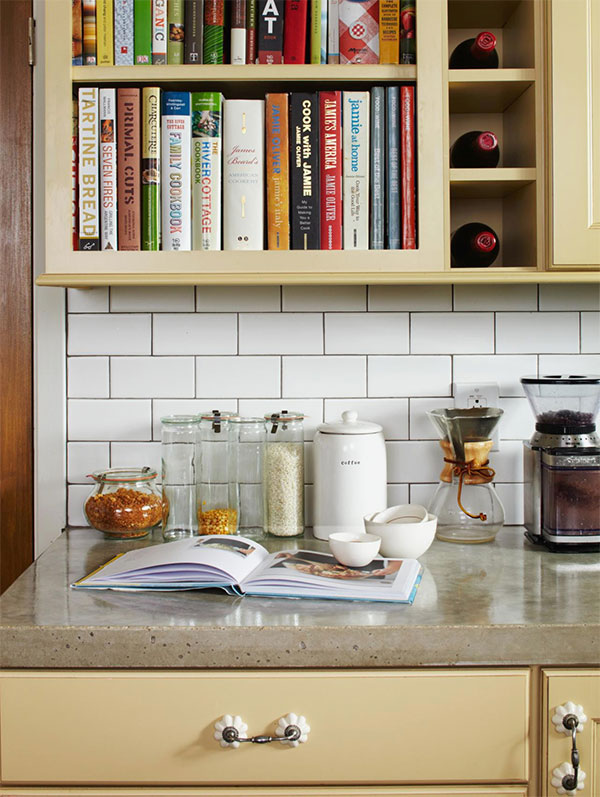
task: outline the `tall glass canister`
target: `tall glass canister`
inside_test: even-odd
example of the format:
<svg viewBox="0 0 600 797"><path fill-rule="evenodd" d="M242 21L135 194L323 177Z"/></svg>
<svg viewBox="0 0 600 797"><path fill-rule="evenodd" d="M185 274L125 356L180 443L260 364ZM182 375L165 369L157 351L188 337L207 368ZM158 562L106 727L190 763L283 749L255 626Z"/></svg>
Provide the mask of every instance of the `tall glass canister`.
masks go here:
<svg viewBox="0 0 600 797"><path fill-rule="evenodd" d="M304 533L304 442L303 413L285 411L265 416L266 428L266 438L263 475L264 495L264 524L266 533L279 537L298 536Z"/></svg>
<svg viewBox="0 0 600 797"><path fill-rule="evenodd" d="M193 415L173 415L161 418L161 434L163 517L162 529L164 540L174 540L195 535L198 531L196 512L196 454L199 428L198 417Z"/></svg>
<svg viewBox="0 0 600 797"><path fill-rule="evenodd" d="M263 492L262 479L265 438L265 421L261 418L231 417L230 422L230 506L237 511L238 532L244 535L262 533L264 528L263 515Z"/></svg>
<svg viewBox="0 0 600 797"><path fill-rule="evenodd" d="M211 413L201 414L199 420L198 466L197 471L197 516L199 535L215 534L235 534L237 529L237 511L230 501L230 463L229 458L230 420L236 416L215 410Z"/></svg>

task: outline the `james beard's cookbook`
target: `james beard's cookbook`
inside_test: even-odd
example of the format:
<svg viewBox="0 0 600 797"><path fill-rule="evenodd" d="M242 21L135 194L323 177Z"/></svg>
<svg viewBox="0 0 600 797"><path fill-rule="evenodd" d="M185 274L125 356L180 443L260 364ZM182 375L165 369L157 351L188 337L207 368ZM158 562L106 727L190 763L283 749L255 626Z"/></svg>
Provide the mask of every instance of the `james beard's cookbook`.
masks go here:
<svg viewBox="0 0 600 797"><path fill-rule="evenodd" d="M114 589L134 591L146 590L165 591L221 588L231 595L378 601L412 603L421 578L422 568L418 561L411 559L387 559L378 557L365 567L353 568L342 565L330 553L305 550L288 550L271 553L255 541L240 536L224 535L210 535L140 548L117 556L90 574L70 586L79 589Z"/></svg>

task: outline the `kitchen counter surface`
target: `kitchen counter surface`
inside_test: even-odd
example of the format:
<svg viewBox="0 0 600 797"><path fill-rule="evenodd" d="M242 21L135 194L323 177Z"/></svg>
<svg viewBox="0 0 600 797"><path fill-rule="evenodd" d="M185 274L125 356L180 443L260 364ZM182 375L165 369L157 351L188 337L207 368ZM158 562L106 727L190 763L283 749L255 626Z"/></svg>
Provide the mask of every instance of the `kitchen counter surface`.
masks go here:
<svg viewBox="0 0 600 797"><path fill-rule="evenodd" d="M159 533L140 541L111 541L89 528L66 531L7 591L0 601L0 666L4 668L203 668L402 667L465 665L522 665L571 666L597 664L600 660L600 554L552 554L525 542L522 528L503 528L494 543L478 545L448 544L437 540L421 560L425 572L413 605L230 597L221 592L145 593L71 591L69 584L99 566L116 553L162 540ZM310 538L265 541L270 550L302 546L324 551L327 544Z"/></svg>

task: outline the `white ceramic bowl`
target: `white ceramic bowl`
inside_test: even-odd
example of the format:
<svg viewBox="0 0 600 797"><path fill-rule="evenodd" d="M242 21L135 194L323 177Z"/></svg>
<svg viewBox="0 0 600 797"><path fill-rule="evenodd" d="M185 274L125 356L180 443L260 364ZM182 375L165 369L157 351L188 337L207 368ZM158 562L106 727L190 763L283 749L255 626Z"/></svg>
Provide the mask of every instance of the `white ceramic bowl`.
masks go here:
<svg viewBox="0 0 600 797"><path fill-rule="evenodd" d="M353 532L337 532L329 536L329 545L332 552L338 562L349 567L360 567L365 566L371 562L378 554L381 542L381 538L377 535L368 533L364 534L357 534Z"/></svg>
<svg viewBox="0 0 600 797"><path fill-rule="evenodd" d="M372 524L376 526L377 534L381 539L380 552L382 556L393 558L408 558L417 559L429 549L435 537L437 522L437 516L429 514L427 520L423 522L411 523L404 523L370 524L366 520L365 525L368 532Z"/></svg>
<svg viewBox="0 0 600 797"><path fill-rule="evenodd" d="M386 523L415 523L426 522L429 513L425 507L417 504L405 504L403 505L397 505L365 517L365 521L371 522L375 524Z"/></svg>

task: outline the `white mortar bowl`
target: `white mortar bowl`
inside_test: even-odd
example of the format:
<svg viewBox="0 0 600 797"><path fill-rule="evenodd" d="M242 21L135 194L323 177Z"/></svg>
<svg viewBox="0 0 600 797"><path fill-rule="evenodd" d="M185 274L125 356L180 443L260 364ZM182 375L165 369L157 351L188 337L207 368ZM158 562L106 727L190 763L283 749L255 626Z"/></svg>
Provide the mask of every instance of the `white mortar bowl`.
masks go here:
<svg viewBox="0 0 600 797"><path fill-rule="evenodd" d="M378 554L381 542L380 536L368 533L364 534L359 534L352 532L337 532L329 536L329 545L332 552L338 562L349 567L362 567L368 565Z"/></svg>
<svg viewBox="0 0 600 797"><path fill-rule="evenodd" d="M389 558L408 558L417 559L427 551L434 540L437 526L437 516L428 513L427 521L413 523L383 523L375 524L365 521L365 526L368 533L375 532L381 538L380 555Z"/></svg>

